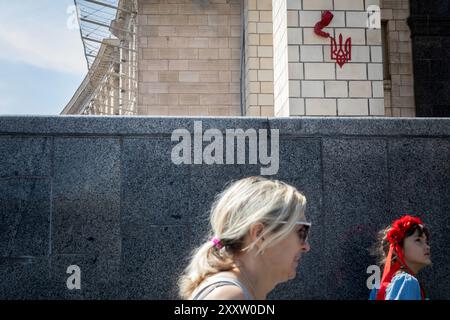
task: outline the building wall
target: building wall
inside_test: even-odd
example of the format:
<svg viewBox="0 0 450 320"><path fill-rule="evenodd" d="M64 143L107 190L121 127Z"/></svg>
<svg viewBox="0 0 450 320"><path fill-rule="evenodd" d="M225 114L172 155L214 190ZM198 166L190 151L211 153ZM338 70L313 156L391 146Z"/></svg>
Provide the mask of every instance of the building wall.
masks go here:
<svg viewBox="0 0 450 320"><path fill-rule="evenodd" d="M272 5L272 0L244 0L245 50L245 73L244 71L245 108L247 116L274 116L274 95L273 82L274 78L273 69L273 28Z"/></svg>
<svg viewBox="0 0 450 320"><path fill-rule="evenodd" d="M210 115L233 116L241 114L240 108L241 0L214 0L209 1L197 0L139 0L138 32L139 38L138 43L139 53L138 72L139 82L138 113L152 115Z"/></svg>
<svg viewBox="0 0 450 320"><path fill-rule="evenodd" d="M139 86L138 113L153 115L224 115L271 116L414 116L414 98L410 33L406 21L409 14L408 0L354 0L201 0L139 0ZM319 21L324 10L331 10L335 17L326 31L336 38L342 33L345 42L348 36L352 38L352 60L341 68L330 57L330 39L321 38L313 32L314 24ZM381 17L387 24L386 36L388 73L383 74L382 30L374 30L367 27L367 8L371 5L382 6ZM241 53L243 39L245 45Z"/></svg>
<svg viewBox="0 0 450 320"><path fill-rule="evenodd" d="M290 103L300 106L297 109L305 111L300 115L315 116L321 115L334 116L384 116L384 106L382 85L383 75L381 36L381 30L368 30L367 25L367 16L366 7L371 4L377 4L379 1L363 0L304 0L300 1L288 1L288 22ZM348 37L352 37L352 59L341 68L337 64L330 56L330 39L317 36L313 29L315 24L321 20L321 13L325 10L332 10L334 17L330 25L324 30L337 39L340 33L345 41Z"/></svg>
<svg viewBox="0 0 450 320"><path fill-rule="evenodd" d="M177 129L187 129L193 137L194 120L185 118L119 117L10 117L0 117L0 299L177 299L176 281L187 263L187 258L193 248L207 241L208 215L215 196L229 181L260 174L261 164L217 164L177 165L171 161L172 148L179 143L171 141L171 133ZM284 119L209 118L201 120L204 130L215 128L224 133L226 129L279 129L279 169L276 175L267 177L286 181L301 190L307 198L306 216L314 224L310 239L311 251L303 256L295 279L280 285L270 294L269 299L368 299L367 267L375 263L368 250L376 240L377 231L402 214L413 213L422 217L432 233L433 265L419 274L431 299L450 299L450 261L448 236L450 221L450 163L450 119L404 119L292 118ZM81 290L67 290L66 283L68 278L67 269L71 264L81 267Z"/></svg>
<svg viewBox="0 0 450 320"><path fill-rule="evenodd" d="M273 16L274 26L273 30L274 46L274 106L274 112L275 116L287 116L298 113L297 110L290 111L291 107L289 103L289 84L288 77L289 69L288 62L287 17L287 4L286 0L273 0Z"/></svg>
<svg viewBox="0 0 450 320"><path fill-rule="evenodd" d="M417 0L411 0L411 17L407 20L412 32L414 76L414 92L416 107L416 117L450 117L450 62L450 1L432 0L425 1Z"/></svg>
<svg viewBox="0 0 450 320"><path fill-rule="evenodd" d="M407 19L410 15L410 9L409 0L381 0L381 17L387 24L386 37L388 54L387 69L389 74L385 76L385 98L386 116L403 117L415 117L414 78L413 72L411 34L410 29L407 23Z"/></svg>

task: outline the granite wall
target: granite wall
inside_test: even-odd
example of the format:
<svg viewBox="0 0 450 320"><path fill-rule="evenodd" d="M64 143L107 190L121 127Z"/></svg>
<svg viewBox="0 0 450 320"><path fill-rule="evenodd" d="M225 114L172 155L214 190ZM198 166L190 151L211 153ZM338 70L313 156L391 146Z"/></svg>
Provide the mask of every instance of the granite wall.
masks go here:
<svg viewBox="0 0 450 320"><path fill-rule="evenodd" d="M431 299L449 299L450 293L450 123L448 119L338 118L211 118L94 117L62 116L48 117L0 116L0 299L177 299L175 280L184 267L190 251L204 240L208 226L208 211L214 196L230 180L260 174L261 164L225 165L175 165L171 160L173 130L185 128L193 132L194 120L202 120L203 129L279 129L280 164L278 173L272 177L291 183L304 192L308 199L307 216L314 223L310 241L312 249L300 264L296 279L277 287L269 297L275 299L367 299L369 291L366 286L367 268L375 259L367 254L378 230L403 213L418 213L431 228L432 259L435 264L420 274ZM72 264L81 268L81 290L69 290L66 285L67 269Z"/></svg>

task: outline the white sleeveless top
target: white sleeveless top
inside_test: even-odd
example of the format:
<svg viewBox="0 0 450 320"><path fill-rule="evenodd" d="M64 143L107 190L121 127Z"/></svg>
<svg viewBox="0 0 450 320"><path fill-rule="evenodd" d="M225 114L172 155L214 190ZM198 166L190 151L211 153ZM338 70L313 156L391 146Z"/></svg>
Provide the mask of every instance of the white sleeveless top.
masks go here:
<svg viewBox="0 0 450 320"><path fill-rule="evenodd" d="M243 292L245 300L253 300L252 296L246 287L238 280L233 278L227 277L221 276L223 277L213 277L205 280L199 287L195 289L192 295L193 296L192 300L202 300L210 293L215 289L222 286L229 285L233 285L239 287Z"/></svg>

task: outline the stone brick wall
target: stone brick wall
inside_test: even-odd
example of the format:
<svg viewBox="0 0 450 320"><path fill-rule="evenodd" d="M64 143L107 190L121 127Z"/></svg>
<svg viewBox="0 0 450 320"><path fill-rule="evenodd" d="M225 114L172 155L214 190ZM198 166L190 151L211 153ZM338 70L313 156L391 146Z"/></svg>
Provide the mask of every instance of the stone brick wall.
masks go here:
<svg viewBox="0 0 450 320"><path fill-rule="evenodd" d="M139 69L139 114L160 115L225 115L272 116L415 116L414 87L410 33L406 20L409 15L409 0L259 0L212 0L208 1L192 0L139 0ZM333 11L334 19L326 31L336 38L342 33L344 39L352 38L352 60L341 68L330 57L330 40L319 37L313 31L313 27L319 20L324 9ZM367 8L371 5L380 5L382 20L387 21L388 75L383 76L383 54L381 30L367 29ZM245 47L240 51L244 39Z"/></svg>
<svg viewBox="0 0 450 320"><path fill-rule="evenodd" d="M304 0L300 1L288 1L288 16L289 70L290 102L299 110L305 110L300 115L316 116L320 115L337 116L384 116L384 105L382 85L383 75L381 38L381 30L368 30L367 25L367 18L366 7L371 4L377 4L379 1L365 0ZM348 37L352 37L352 60L341 68L330 57L330 39L322 38L316 35L313 30L314 25L321 19L321 13L325 10L331 10L334 15L334 19L325 31L336 38L342 33L344 42Z"/></svg>
<svg viewBox="0 0 450 320"><path fill-rule="evenodd" d="M245 107L247 116L273 116L274 112L274 97L273 82L274 78L273 69L273 39L272 0L244 0L244 16L245 32Z"/></svg>
<svg viewBox="0 0 450 320"><path fill-rule="evenodd" d="M388 79L385 79L385 104L386 116L401 117L415 117L414 80L412 60L412 53L411 34L410 29L407 23L407 19L410 15L410 9L409 0L381 0L381 18L387 22L386 36L388 53L388 65L389 74Z"/></svg>
<svg viewBox="0 0 450 320"><path fill-rule="evenodd" d="M216 115L231 116L240 115L240 63L241 31L241 0L217 0L211 1L189 0L139 0L138 33L138 45L139 51L138 72L139 82L138 113L150 115Z"/></svg>

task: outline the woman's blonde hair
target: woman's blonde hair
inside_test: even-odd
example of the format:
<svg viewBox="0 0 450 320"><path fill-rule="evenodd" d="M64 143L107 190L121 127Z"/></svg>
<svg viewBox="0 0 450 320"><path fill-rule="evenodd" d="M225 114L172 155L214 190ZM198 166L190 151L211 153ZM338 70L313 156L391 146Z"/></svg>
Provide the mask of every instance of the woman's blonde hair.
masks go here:
<svg viewBox="0 0 450 320"><path fill-rule="evenodd" d="M249 177L232 183L223 191L217 195L211 209L210 221L211 229L208 240L213 236L219 238L223 249L219 249L209 240L193 251L190 262L178 280L180 298L188 299L200 283L209 276L219 272L231 270L235 265L235 256L240 252L253 249L260 238L264 238L262 245L258 248L257 253L262 253L267 247L271 246L284 239L294 228L296 223L304 213L306 204L306 198L296 188L281 181L268 179L261 177ZM252 225L259 222L263 224L264 228L255 241L244 247L244 241ZM288 223L279 223L284 220Z"/></svg>

